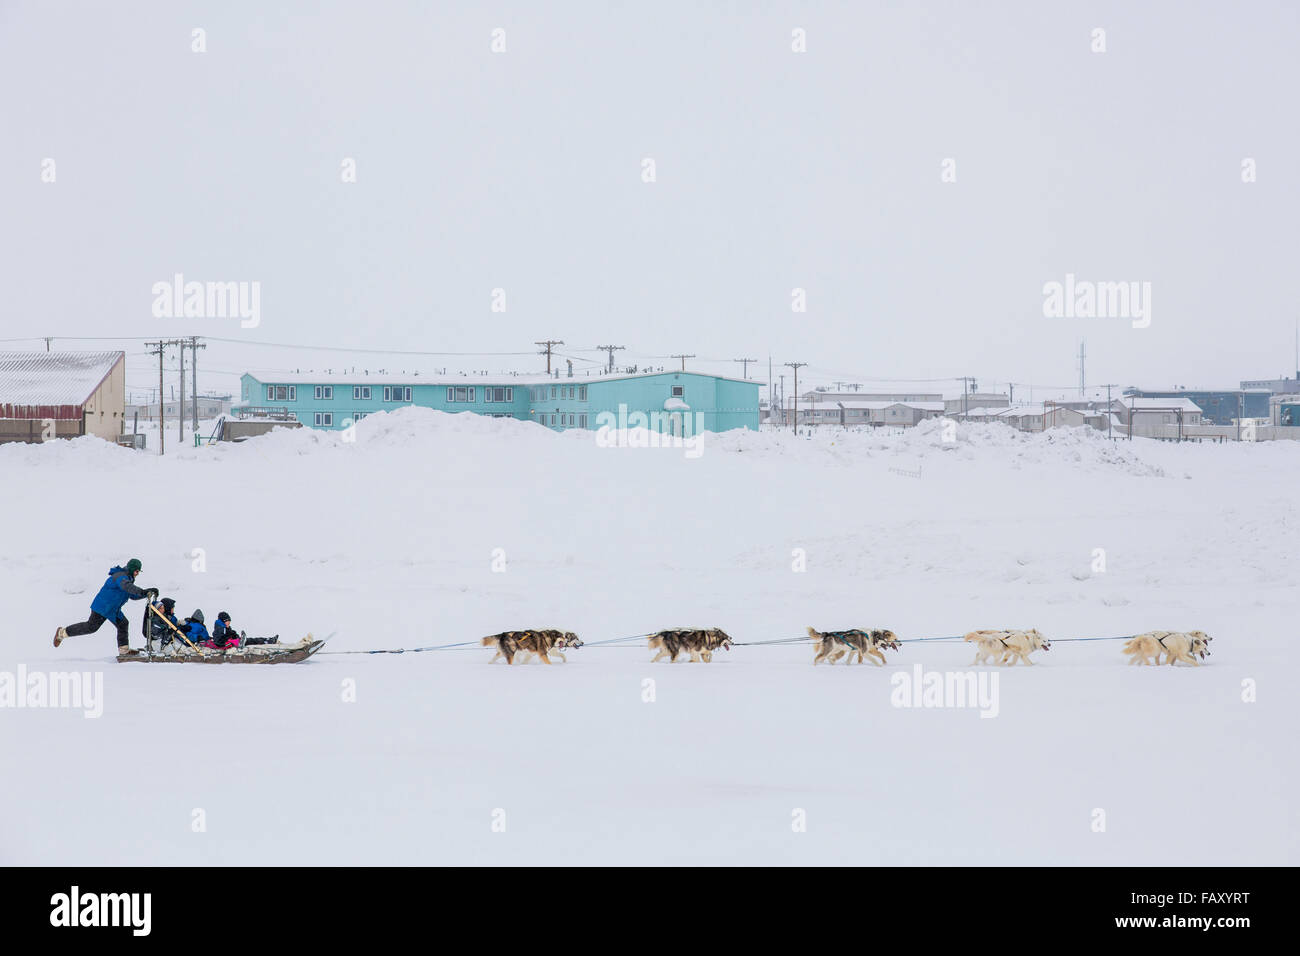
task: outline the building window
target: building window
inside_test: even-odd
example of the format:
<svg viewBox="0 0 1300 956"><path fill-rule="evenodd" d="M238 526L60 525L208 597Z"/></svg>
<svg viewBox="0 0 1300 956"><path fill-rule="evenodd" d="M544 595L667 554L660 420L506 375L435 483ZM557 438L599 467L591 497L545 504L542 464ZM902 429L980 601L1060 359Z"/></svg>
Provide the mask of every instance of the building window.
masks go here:
<svg viewBox="0 0 1300 956"><path fill-rule="evenodd" d="M332 386L315 386L314 393L315 399L319 401L326 400L324 401L332 400L333 396L333 391Z"/></svg>
<svg viewBox="0 0 1300 956"><path fill-rule="evenodd" d="M588 427L588 415L584 413L579 415L579 427L584 428L584 429Z"/></svg>
<svg viewBox="0 0 1300 956"><path fill-rule="evenodd" d="M371 387L367 386L354 386L353 391L353 399L356 401L371 399Z"/></svg>
<svg viewBox="0 0 1300 956"><path fill-rule="evenodd" d="M447 401L461 403L475 401L475 387L465 387L448 387L447 392Z"/></svg>
<svg viewBox="0 0 1300 956"><path fill-rule="evenodd" d="M490 403L496 403L513 402L513 387L485 387L484 392L484 401Z"/></svg>
<svg viewBox="0 0 1300 956"><path fill-rule="evenodd" d="M587 401L587 386L578 386L578 399L581 401Z"/></svg>
<svg viewBox="0 0 1300 956"><path fill-rule="evenodd" d="M684 398L684 386L675 385L671 387L671 397Z"/></svg>
<svg viewBox="0 0 1300 956"><path fill-rule="evenodd" d="M268 401L296 401L296 387L279 385L277 386L267 385L267 397Z"/></svg>
<svg viewBox="0 0 1300 956"><path fill-rule="evenodd" d="M314 422L317 427L332 427L333 419L332 413L323 413L317 412L314 416Z"/></svg>
<svg viewBox="0 0 1300 956"><path fill-rule="evenodd" d="M354 422L362 419L367 416L367 412L358 411L354 411L352 418L353 417Z"/></svg>
<svg viewBox="0 0 1300 956"><path fill-rule="evenodd" d="M550 425L555 427L556 423L557 416L553 412L550 416Z"/></svg>
<svg viewBox="0 0 1300 956"><path fill-rule="evenodd" d="M384 386L383 401L388 402L411 402L411 388L400 386Z"/></svg>

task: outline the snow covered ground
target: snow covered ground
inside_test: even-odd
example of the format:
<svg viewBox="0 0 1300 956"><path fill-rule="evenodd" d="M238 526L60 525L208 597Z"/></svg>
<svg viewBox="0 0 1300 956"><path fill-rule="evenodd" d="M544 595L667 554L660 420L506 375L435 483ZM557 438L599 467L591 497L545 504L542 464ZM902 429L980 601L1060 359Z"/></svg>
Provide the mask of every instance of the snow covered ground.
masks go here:
<svg viewBox="0 0 1300 956"><path fill-rule="evenodd" d="M93 439L0 448L0 477L8 491L0 569L7 626L0 640L0 674L81 670L103 675L102 717L87 719L79 709L0 708L0 864L698 863L1297 864L1296 542L1298 445L1179 445L1107 440L1084 430L1028 436L997 426L960 426L952 443L933 422L902 435L750 433L707 435L698 458L678 449L600 447L591 433L552 434L530 424L410 409L361 421L354 442L305 429L227 445L140 455ZM718 625L742 643L800 636L805 628L890 627L906 640L990 627L1035 627L1058 642L1031 668L977 670L998 675L997 717L985 720L977 709L893 707L895 674L968 671L969 645L908 642L887 667L813 667L807 645L739 646L709 664L652 664L643 645L580 648L563 665L491 666L481 647L402 655L319 655L304 664L270 667L115 664L111 629L52 648L54 627L82 619L110 564L142 558L141 582L212 618L225 609L250 633L337 634L327 651L443 645L514 627L563 626L591 642L677 625ZM1201 668L1128 668L1117 641L1066 642L1154 629L1205 629L1214 653ZM139 602L128 607L138 645Z"/></svg>

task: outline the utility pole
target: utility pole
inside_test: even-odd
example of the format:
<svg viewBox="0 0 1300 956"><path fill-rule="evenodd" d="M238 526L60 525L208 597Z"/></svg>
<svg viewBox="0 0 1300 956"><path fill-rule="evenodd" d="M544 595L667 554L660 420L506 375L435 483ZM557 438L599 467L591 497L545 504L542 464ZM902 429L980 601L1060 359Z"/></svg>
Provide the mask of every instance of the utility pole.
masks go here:
<svg viewBox="0 0 1300 956"><path fill-rule="evenodd" d="M975 387L976 379L973 377L962 377L963 387L963 419L968 415L968 392L967 385L973 391Z"/></svg>
<svg viewBox="0 0 1300 956"><path fill-rule="evenodd" d="M596 346L597 350L605 350L608 354L608 358L607 373L612 373L614 360L613 353L617 350L624 350L626 347L619 345L604 345Z"/></svg>
<svg viewBox="0 0 1300 956"><path fill-rule="evenodd" d="M547 358L547 375L549 376L551 372L551 359L553 346L560 344L564 344L563 340L544 340L533 343L544 347L544 351L537 354L545 354Z"/></svg>
<svg viewBox="0 0 1300 956"><path fill-rule="evenodd" d="M685 372L685 359L690 358L697 357L693 354L674 354L669 357L674 358L680 358L682 361L682 365L681 370Z"/></svg>
<svg viewBox="0 0 1300 956"><path fill-rule="evenodd" d="M773 416L775 395L774 390L773 369L771 356L769 353L769 422Z"/></svg>
<svg viewBox="0 0 1300 956"><path fill-rule="evenodd" d="M781 425L785 424L784 386L784 373L778 376L780 383L779 401L782 414Z"/></svg>
<svg viewBox="0 0 1300 956"><path fill-rule="evenodd" d="M160 340L156 343L145 343L148 345L157 344L157 351L148 354L157 354L159 358L159 389L158 393L159 401L159 454L163 455L165 448L163 421L165 396L164 387L164 353L165 345L164 341Z"/></svg>
<svg viewBox="0 0 1300 956"><path fill-rule="evenodd" d="M199 432L199 414L197 397L197 349L206 348L206 345L199 345L197 336L191 336L189 340L189 346L191 350L191 373L193 417L193 433L197 436Z"/></svg>
<svg viewBox="0 0 1300 956"><path fill-rule="evenodd" d="M179 447L184 448L184 429L185 417L184 413L185 397L185 339L179 339L172 342L178 346L180 354L179 365L179 387L178 425Z"/></svg>
<svg viewBox="0 0 1300 956"><path fill-rule="evenodd" d="M783 364L794 369L794 434L798 436L798 420L797 416L798 410L798 369L809 364L805 362L788 362Z"/></svg>
<svg viewBox="0 0 1300 956"><path fill-rule="evenodd" d="M1086 340L1081 340L1079 348L1079 386L1081 399L1085 397L1086 385L1085 371L1086 351Z"/></svg>
<svg viewBox="0 0 1300 956"><path fill-rule="evenodd" d="M737 358L732 361L742 363L743 376L746 380L748 379L747 370L748 363L755 363L759 360L751 358Z"/></svg>
<svg viewBox="0 0 1300 956"><path fill-rule="evenodd" d="M1112 430L1111 426L1113 417L1112 413L1111 396L1112 383L1106 384L1107 392L1107 438L1113 441Z"/></svg>

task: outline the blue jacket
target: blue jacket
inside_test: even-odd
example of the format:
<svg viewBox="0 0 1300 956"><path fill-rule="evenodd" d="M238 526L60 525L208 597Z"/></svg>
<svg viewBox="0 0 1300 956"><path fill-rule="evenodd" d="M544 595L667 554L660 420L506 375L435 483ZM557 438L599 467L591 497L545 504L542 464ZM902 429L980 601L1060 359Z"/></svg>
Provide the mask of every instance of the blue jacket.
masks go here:
<svg viewBox="0 0 1300 956"><path fill-rule="evenodd" d="M209 640L210 636L205 626L197 621L188 620L179 627L193 644L198 642Z"/></svg>
<svg viewBox="0 0 1300 956"><path fill-rule="evenodd" d="M92 602L91 610L110 621L116 620L127 601L146 597L147 592L134 584L130 573L121 567L113 567L109 572L109 576Z"/></svg>

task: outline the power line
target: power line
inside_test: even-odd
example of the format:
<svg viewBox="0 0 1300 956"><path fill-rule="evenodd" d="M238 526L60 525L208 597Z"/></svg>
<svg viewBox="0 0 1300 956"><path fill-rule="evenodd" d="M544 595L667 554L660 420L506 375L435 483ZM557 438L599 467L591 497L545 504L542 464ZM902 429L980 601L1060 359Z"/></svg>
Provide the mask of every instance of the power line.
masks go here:
<svg viewBox="0 0 1300 956"><path fill-rule="evenodd" d="M236 338L203 336L206 341L255 347L278 348L313 351L327 351L366 354L427 356L528 356L536 353L524 351L439 351L384 349L313 345L258 341ZM143 336L27 336L0 340L8 342L64 339L70 341L137 341L149 346L157 343Z"/></svg>

